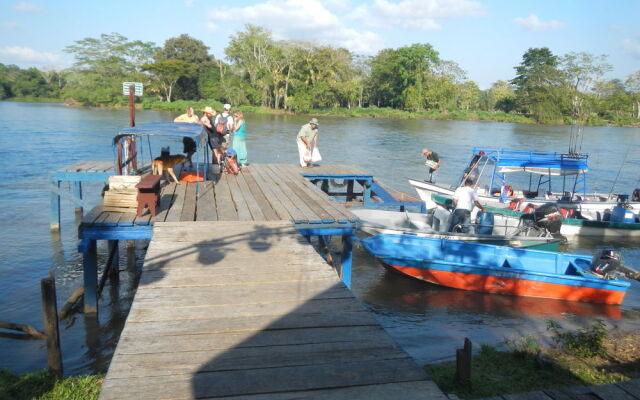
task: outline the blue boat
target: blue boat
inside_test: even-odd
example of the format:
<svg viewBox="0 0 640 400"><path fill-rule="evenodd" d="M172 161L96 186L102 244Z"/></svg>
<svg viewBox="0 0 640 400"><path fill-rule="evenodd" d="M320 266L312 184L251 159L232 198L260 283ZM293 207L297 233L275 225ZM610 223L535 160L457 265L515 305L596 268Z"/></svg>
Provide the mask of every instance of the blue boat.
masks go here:
<svg viewBox="0 0 640 400"><path fill-rule="evenodd" d="M379 234L361 240L363 246L387 268L417 279L444 286L459 289L502 294L621 305L630 283L616 278L625 277L637 278L637 272L625 266L610 252L604 251L600 257L563 253L433 238L399 235Z"/></svg>

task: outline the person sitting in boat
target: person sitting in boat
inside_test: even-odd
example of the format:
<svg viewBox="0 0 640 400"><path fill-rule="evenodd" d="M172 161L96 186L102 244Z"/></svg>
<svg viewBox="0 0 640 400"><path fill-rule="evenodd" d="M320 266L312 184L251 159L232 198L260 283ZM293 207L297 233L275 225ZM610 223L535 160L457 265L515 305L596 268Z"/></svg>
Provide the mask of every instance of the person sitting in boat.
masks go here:
<svg viewBox="0 0 640 400"><path fill-rule="evenodd" d="M200 122L198 116L194 113L194 109L192 107L188 106L187 106L184 114L179 115L179 116L174 119L174 122L181 123L198 123Z"/></svg>
<svg viewBox="0 0 640 400"><path fill-rule="evenodd" d="M428 159L425 161L425 165L428 169L429 173L428 182L433 183L433 175L436 170L440 167L441 161L438 154L434 152L427 148L422 149L422 154Z"/></svg>
<svg viewBox="0 0 640 400"><path fill-rule="evenodd" d="M479 202L479 198L474 187L474 180L467 178L464 183L464 186L457 188L453 197L454 210L451 218L451 222L449 227L449 231L452 232L459 227L461 232L465 233L469 233L471 220L471 211L475 205L484 213L484 208Z"/></svg>

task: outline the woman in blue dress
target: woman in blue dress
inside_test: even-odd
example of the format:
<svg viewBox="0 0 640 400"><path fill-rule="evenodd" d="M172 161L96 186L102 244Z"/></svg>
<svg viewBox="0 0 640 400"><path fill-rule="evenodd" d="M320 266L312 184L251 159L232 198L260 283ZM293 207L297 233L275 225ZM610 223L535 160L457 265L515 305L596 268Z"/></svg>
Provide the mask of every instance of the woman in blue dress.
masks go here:
<svg viewBox="0 0 640 400"><path fill-rule="evenodd" d="M242 111L237 111L234 113L235 131L233 138L233 147L237 153L237 159L238 163L241 167L248 165L246 143L246 139L245 132L246 124L243 115Z"/></svg>

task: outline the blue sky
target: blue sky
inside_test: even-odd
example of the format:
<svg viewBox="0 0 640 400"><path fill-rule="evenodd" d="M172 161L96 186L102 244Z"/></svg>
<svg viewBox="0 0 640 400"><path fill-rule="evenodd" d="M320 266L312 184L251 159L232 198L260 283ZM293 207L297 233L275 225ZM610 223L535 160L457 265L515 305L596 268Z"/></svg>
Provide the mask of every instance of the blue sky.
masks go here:
<svg viewBox="0 0 640 400"><path fill-rule="evenodd" d="M514 77L514 66L518 65L527 49L533 47L548 47L556 56L572 52L587 52L595 55L606 54L613 69L606 77L623 79L640 68L640 1L636 0L446 0L241 0L225 3L218 1L195 0L155 1L115 0L98 2L69 0L51 1L0 1L0 63L17 65L21 67L62 68L70 66L74 59L62 50L77 40L117 31L131 40L151 41L161 46L166 39L185 33L204 42L216 58L222 58L230 35L242 29L247 22L271 30L275 39L304 40L347 48L356 53L373 55L382 48L395 48L416 43L430 43L439 53L441 58L456 62L467 74L467 78L476 81L484 90L497 80L508 80Z"/></svg>

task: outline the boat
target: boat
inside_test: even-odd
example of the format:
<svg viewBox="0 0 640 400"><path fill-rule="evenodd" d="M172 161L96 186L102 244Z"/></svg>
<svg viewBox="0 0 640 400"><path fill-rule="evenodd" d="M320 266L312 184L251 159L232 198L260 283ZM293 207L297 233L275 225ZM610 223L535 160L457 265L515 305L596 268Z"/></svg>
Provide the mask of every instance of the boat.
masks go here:
<svg viewBox="0 0 640 400"><path fill-rule="evenodd" d="M448 232L448 219L443 221L431 214L416 213L353 208L349 210L360 219L360 230L368 235L387 234L405 235L415 237L427 237L504 245L516 247L536 248L543 250L557 250L563 239L554 237L545 233L539 236L540 231L524 230L514 226L504 230L504 234L493 234L494 226L487 222L472 226L470 233L454 232Z"/></svg>
<svg viewBox="0 0 640 400"><path fill-rule="evenodd" d="M614 207L622 203L628 208L636 211L640 211L640 190L634 190L631 199L625 194L587 193L588 155L577 153L538 152L491 148L475 147L472 151L472 159L456 186L449 187L421 180L409 178L409 182L423 201L428 201L433 193L452 197L458 186L462 186L467 178L473 179L481 204L503 208L515 203L525 203L537 206L550 202L556 202L560 208L572 208L586 213L611 211ZM528 186L526 190L514 190L512 186L519 184Z"/></svg>
<svg viewBox="0 0 640 400"><path fill-rule="evenodd" d="M500 294L610 304L621 304L630 285L628 281L617 278L638 278L638 272L623 265L617 253L605 249L595 257L584 255L493 245L474 242L467 242L428 237L415 237L393 234L380 234L360 240L364 247L369 252L387 268L411 277L435 284L458 289Z"/></svg>
<svg viewBox="0 0 640 400"><path fill-rule="evenodd" d="M541 216L534 214L543 207L547 207L547 212L557 213L559 227L555 230L549 227L546 228L565 237L576 236L623 239L640 237L640 213L635 213L631 210L618 205L613 208L612 212L592 212L588 219L584 217L585 211L581 212L574 209L564 209L548 203L540 207L536 207L528 203L519 209L503 208L499 207L485 206L486 210L494 214L495 223L513 229L523 226L523 221L531 221L536 222ZM451 207L452 200L448 197L433 194L431 198L437 207Z"/></svg>

